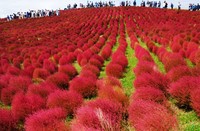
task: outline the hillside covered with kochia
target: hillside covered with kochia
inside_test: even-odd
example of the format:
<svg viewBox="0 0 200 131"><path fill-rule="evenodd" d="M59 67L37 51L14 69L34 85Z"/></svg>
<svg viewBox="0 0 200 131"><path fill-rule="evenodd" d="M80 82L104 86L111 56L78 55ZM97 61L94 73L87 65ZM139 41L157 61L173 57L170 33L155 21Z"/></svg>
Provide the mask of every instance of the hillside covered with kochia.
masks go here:
<svg viewBox="0 0 200 131"><path fill-rule="evenodd" d="M62 11L60 16L19 20L15 20L8 22L0 22L0 131L15 130L38 131L42 130L47 131L57 130L62 131L66 131L70 130L77 131L121 131L125 130L148 131L161 130L159 131L180 130L200 130L200 47L200 12L195 12L137 7L111 7L107 8L98 8L78 9Z"/></svg>

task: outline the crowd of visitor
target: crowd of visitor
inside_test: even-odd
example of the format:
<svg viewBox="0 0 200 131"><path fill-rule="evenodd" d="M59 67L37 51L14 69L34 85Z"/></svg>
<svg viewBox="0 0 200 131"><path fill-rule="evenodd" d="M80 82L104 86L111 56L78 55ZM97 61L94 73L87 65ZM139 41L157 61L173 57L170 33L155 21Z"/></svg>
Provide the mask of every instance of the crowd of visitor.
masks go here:
<svg viewBox="0 0 200 131"><path fill-rule="evenodd" d="M45 9L47 10L39 10L35 11L37 10L32 10L25 12L20 12L14 13L10 15L7 16L7 21L10 21L15 19L19 19L34 18L44 17L53 16L59 16L60 13L59 10L49 10Z"/></svg>
<svg viewBox="0 0 200 131"><path fill-rule="evenodd" d="M200 6L199 3L197 4L190 4L189 6L189 10L192 11L199 11L200 10Z"/></svg>
<svg viewBox="0 0 200 131"><path fill-rule="evenodd" d="M31 10L26 12L22 12L14 13L10 15L7 16L7 21L10 21L14 19L20 19L31 18L35 18L51 16L59 16L60 13L59 10L50 10L44 9L46 10ZM81 3L79 4L80 8L94 8L107 7L111 7L115 6L115 1L102 2L102 1L97 2L87 1L87 4L85 5ZM148 0L146 1L142 0L142 1L140 4L141 7L146 7L163 8L168 8L168 4L167 1L164 1L163 5L161 7L161 1L152 1ZM121 1L120 6L135 6L137 5L136 0L133 0L133 2L126 0L128 1ZM198 4L190 4L189 6L189 10L192 11L200 10L200 5ZM72 4L74 5L68 4L67 6L64 10L70 9L74 9L78 8L78 7L77 3ZM177 7L179 11L181 9L181 5L179 1ZM172 2L169 8L174 9L174 5Z"/></svg>
<svg viewBox="0 0 200 131"><path fill-rule="evenodd" d="M87 1L87 4L85 5L81 3L80 4L80 8L87 8L85 7L90 8L94 8L105 7L109 7L107 6L111 7L115 6L115 2L114 4L115 1L110 1L106 2L108 1L104 2L100 1L99 2ZM72 5L70 4L67 5L67 9L66 7L65 10L68 9L76 9L77 8L77 4L76 3Z"/></svg>

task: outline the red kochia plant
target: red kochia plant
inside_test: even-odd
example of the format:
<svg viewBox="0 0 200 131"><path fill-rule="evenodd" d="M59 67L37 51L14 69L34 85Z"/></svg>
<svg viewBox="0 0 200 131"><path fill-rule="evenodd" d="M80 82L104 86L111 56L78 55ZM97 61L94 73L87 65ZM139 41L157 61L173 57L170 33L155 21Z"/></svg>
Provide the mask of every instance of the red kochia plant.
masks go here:
<svg viewBox="0 0 200 131"><path fill-rule="evenodd" d="M167 72L169 71L173 68L177 66L182 66L186 65L186 63L183 58L183 57L180 56L180 54L174 53L166 53L163 57L162 62L163 60L164 66Z"/></svg>
<svg viewBox="0 0 200 131"><path fill-rule="evenodd" d="M198 88L194 90L191 92L191 104L192 108L196 111L198 116L200 116L200 88Z"/></svg>
<svg viewBox="0 0 200 131"><path fill-rule="evenodd" d="M164 94L161 90L151 87L142 87L138 89L137 89L133 95L131 99L131 101L141 100L145 100L157 102L158 103L164 105L166 104L167 100Z"/></svg>
<svg viewBox="0 0 200 131"><path fill-rule="evenodd" d="M151 74L153 72L158 70L158 69L154 62L144 61L139 61L137 65L134 69L135 70L133 70L135 74L137 77L144 73L148 73Z"/></svg>
<svg viewBox="0 0 200 131"><path fill-rule="evenodd" d="M180 78L179 80L175 82L170 85L169 92L173 98L174 97L177 101L179 106L182 107L189 107L190 105L190 97L191 91L192 91L197 88L200 87L200 77L185 76L185 77Z"/></svg>
<svg viewBox="0 0 200 131"><path fill-rule="evenodd" d="M96 80L91 78L81 77L77 77L73 79L70 83L69 89L75 91L79 93L85 98L96 96L97 93Z"/></svg>
<svg viewBox="0 0 200 131"><path fill-rule="evenodd" d="M82 70L89 70L93 72L96 76L99 76L100 72L100 69L99 71L98 67L95 66L90 64L86 64L86 65L82 67Z"/></svg>
<svg viewBox="0 0 200 131"><path fill-rule="evenodd" d="M27 67L22 70L21 73L22 76L26 76L32 78L33 74L33 73L35 69L34 67L30 65L30 66Z"/></svg>
<svg viewBox="0 0 200 131"><path fill-rule="evenodd" d="M78 130L77 127L80 127L89 129L104 130L111 130L120 131L121 128L120 123L122 119L122 108L120 104L109 100L103 99L98 99L88 103L87 105L82 107L77 110L76 119L72 125L72 130ZM81 130L80 128L79 130Z"/></svg>
<svg viewBox="0 0 200 131"><path fill-rule="evenodd" d="M35 95L25 95L22 93L18 93L20 94L16 94L12 102L12 110L13 116L16 120L21 121L23 121L25 118L26 117L31 114L38 110L39 110L45 107L45 100L40 97L41 96Z"/></svg>
<svg viewBox="0 0 200 131"><path fill-rule="evenodd" d="M51 73L53 73L57 71L57 67L55 63L54 63L48 59L45 59L43 63L43 68L47 70Z"/></svg>
<svg viewBox="0 0 200 131"><path fill-rule="evenodd" d="M22 76L17 76L19 77L12 77L9 82L9 87L13 87L19 90L25 91L29 88L28 87L32 82L30 78Z"/></svg>
<svg viewBox="0 0 200 131"><path fill-rule="evenodd" d="M33 73L33 78L36 79L38 78L43 79L45 80L50 74L48 70L47 69L37 68L36 68Z"/></svg>
<svg viewBox="0 0 200 131"><path fill-rule="evenodd" d="M58 71L64 73L68 75L71 79L77 75L78 73L76 69L73 65L69 64L65 64L67 65L60 66Z"/></svg>
<svg viewBox="0 0 200 131"><path fill-rule="evenodd" d="M68 88L69 80L68 74L67 76L66 74L59 72L56 73L48 77L46 81L50 83L54 84L59 87L62 88Z"/></svg>
<svg viewBox="0 0 200 131"><path fill-rule="evenodd" d="M87 64L88 60L85 55L84 57L83 54L79 54L77 57L77 61L80 66L83 66Z"/></svg>
<svg viewBox="0 0 200 131"><path fill-rule="evenodd" d="M42 110L41 110L28 117L25 122L25 130L28 131L36 131L34 130L43 131L41 130L50 131L55 130L64 131L68 131L68 127L65 124L65 120L67 113L66 115L65 111L60 108L52 108L54 109Z"/></svg>
<svg viewBox="0 0 200 131"><path fill-rule="evenodd" d="M23 68L28 68L26 67L31 66L31 62L30 59L25 59L23 63Z"/></svg>
<svg viewBox="0 0 200 131"><path fill-rule="evenodd" d="M116 64L111 63L107 65L106 68L106 75L111 76L118 78L121 78L123 75L123 69L121 65L117 64Z"/></svg>
<svg viewBox="0 0 200 131"><path fill-rule="evenodd" d="M18 76L20 74L21 70L18 68L13 66L9 66L7 70L8 75L9 74Z"/></svg>
<svg viewBox="0 0 200 131"><path fill-rule="evenodd" d="M115 86L101 86L99 90L98 91L98 97L111 100L117 102L121 103L124 107L127 107L129 102L128 99L128 98L125 94L125 93L121 87Z"/></svg>
<svg viewBox="0 0 200 131"><path fill-rule="evenodd" d="M99 68L100 70L103 65L101 62L100 60L99 62L99 60L95 58L91 58L89 61L90 64L95 66Z"/></svg>
<svg viewBox="0 0 200 131"><path fill-rule="evenodd" d="M149 52L140 46L141 45L136 45L135 47L135 51L136 57L140 60L151 61L149 62L153 61L153 60Z"/></svg>
<svg viewBox="0 0 200 131"><path fill-rule="evenodd" d="M182 47L180 43L174 42L173 42L171 46L172 51L175 52L179 52L179 51Z"/></svg>
<svg viewBox="0 0 200 131"><path fill-rule="evenodd" d="M29 85L27 93L27 95L29 95L33 94L41 96L43 98L47 99L47 96L51 93L52 93L59 88L53 84L45 82L44 83L38 84L33 84Z"/></svg>
<svg viewBox="0 0 200 131"><path fill-rule="evenodd" d="M53 93L49 95L47 102L47 107L51 108L60 107L64 109L69 115L73 115L78 107L82 105L83 99L81 95L73 91L66 91L58 90Z"/></svg>
<svg viewBox="0 0 200 131"><path fill-rule="evenodd" d="M129 116L129 120L132 126L134 126L136 130L140 131L157 130L167 131L172 130L177 130L178 128L177 121L175 117L163 106L154 102L141 100L137 100L132 103L131 104L128 110Z"/></svg>
<svg viewBox="0 0 200 131"><path fill-rule="evenodd" d="M0 109L0 117L1 115L0 120L0 130L3 131L12 131L17 130L17 126L16 121L13 117L11 111L12 110Z"/></svg>
<svg viewBox="0 0 200 131"><path fill-rule="evenodd" d="M5 87L7 88L3 88L1 92L1 101L6 105L10 105L13 99L14 95L18 92L19 92L19 89L12 87Z"/></svg>
<svg viewBox="0 0 200 131"><path fill-rule="evenodd" d="M148 86L156 88L162 90L165 94L165 96L167 92L165 91L167 90L169 85L169 81L166 76L158 72L152 72L151 74L148 73L144 73L138 77L136 79L134 82L135 89L136 88L144 87Z"/></svg>
<svg viewBox="0 0 200 131"><path fill-rule="evenodd" d="M128 61L126 57L123 52L124 51L119 51L121 50L117 51L112 55L112 63L118 64L122 66L123 70L125 69L128 64Z"/></svg>
<svg viewBox="0 0 200 131"><path fill-rule="evenodd" d="M175 82L176 81L184 76L191 76L192 75L190 69L189 70L188 66L184 65L186 66L178 66L171 69L167 74L167 76L170 80L171 81Z"/></svg>
<svg viewBox="0 0 200 131"><path fill-rule="evenodd" d="M83 69L83 71L82 69L79 75L81 77L88 77L93 79L97 79L96 73L95 75L93 71L92 73L92 71L87 69Z"/></svg>
<svg viewBox="0 0 200 131"><path fill-rule="evenodd" d="M53 56L53 60L57 63L59 63L59 61L61 57L61 55L55 54Z"/></svg>
<svg viewBox="0 0 200 131"><path fill-rule="evenodd" d="M104 60L102 56L95 54L90 58L92 58L96 59L100 62L101 62L102 65L104 62Z"/></svg>
<svg viewBox="0 0 200 131"><path fill-rule="evenodd" d="M117 77L108 76L106 77L105 77L102 79L97 80L96 84L98 88L101 88L103 86L116 86L122 88L122 84L119 79L115 78Z"/></svg>
<svg viewBox="0 0 200 131"><path fill-rule="evenodd" d="M111 56L112 52L112 47L110 45L106 45L102 50L101 52L101 56L106 60L107 59Z"/></svg>
<svg viewBox="0 0 200 131"><path fill-rule="evenodd" d="M9 83L10 77L12 76L8 75L1 75L0 78L0 99L1 97L1 93L2 89L7 87Z"/></svg>
<svg viewBox="0 0 200 131"><path fill-rule="evenodd" d="M59 60L59 64L62 65L69 64L70 63L68 59L69 59L67 55L63 55Z"/></svg>

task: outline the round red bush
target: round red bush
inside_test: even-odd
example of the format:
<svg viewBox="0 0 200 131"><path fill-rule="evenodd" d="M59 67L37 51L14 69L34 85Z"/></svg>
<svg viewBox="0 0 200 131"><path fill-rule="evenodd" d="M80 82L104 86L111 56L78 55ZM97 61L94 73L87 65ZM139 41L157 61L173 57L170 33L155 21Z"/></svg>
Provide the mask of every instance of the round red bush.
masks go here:
<svg viewBox="0 0 200 131"><path fill-rule="evenodd" d="M106 68L106 75L108 76L112 76L118 78L124 77L123 76L123 69L121 65L117 64L115 64L111 63L107 65Z"/></svg>
<svg viewBox="0 0 200 131"><path fill-rule="evenodd" d="M58 89L58 87L53 84L45 82L46 83L36 84L29 85L27 93L27 95L29 95L33 94L38 95L43 98L47 99L47 98L49 94L54 92L54 91Z"/></svg>
<svg viewBox="0 0 200 131"><path fill-rule="evenodd" d="M45 80L50 74L48 70L47 69L37 68L36 68L33 73L33 78L36 79L38 78L43 79Z"/></svg>
<svg viewBox="0 0 200 131"><path fill-rule="evenodd" d="M103 65L98 59L93 58L92 57L89 61L90 64L95 66L99 68L100 69L101 69Z"/></svg>
<svg viewBox="0 0 200 131"><path fill-rule="evenodd" d="M49 71L51 74L56 72L57 71L57 67L55 63L54 63L48 59L45 59L43 63L43 68Z"/></svg>
<svg viewBox="0 0 200 131"><path fill-rule="evenodd" d="M59 67L59 72L61 72L67 74L70 78L71 79L77 75L78 73L76 69L73 65L69 64L65 65Z"/></svg>
<svg viewBox="0 0 200 131"><path fill-rule="evenodd" d="M27 116L33 113L38 110L43 109L41 108L45 108L45 100L39 96L37 95L31 94L33 95L24 95L23 93L19 93L18 95L17 93L13 99L12 104L12 113L14 118L19 121L24 121Z"/></svg>
<svg viewBox="0 0 200 131"><path fill-rule="evenodd" d="M96 84L98 88L101 88L103 86L116 86L122 88L122 84L119 79L118 79L115 77L109 76L107 76L101 79L98 79Z"/></svg>
<svg viewBox="0 0 200 131"><path fill-rule="evenodd" d="M28 131L36 131L34 130L43 131L41 130L49 131L56 130L63 131L67 131L69 130L67 126L65 124L66 115L65 111L64 111L60 108L52 108L54 109L42 110L41 110L28 117L25 122L25 130Z"/></svg>
<svg viewBox="0 0 200 131"><path fill-rule="evenodd" d="M134 69L135 70L133 70L135 74L137 77L144 73L149 73L150 74L155 71L158 71L158 69L154 62L144 61L139 61L137 65Z"/></svg>
<svg viewBox="0 0 200 131"><path fill-rule="evenodd" d="M168 72L173 68L177 66L186 66L186 63L184 59L179 54L175 53L167 53L163 56L163 60L162 61L164 65L166 71Z"/></svg>
<svg viewBox="0 0 200 131"><path fill-rule="evenodd" d="M16 88L12 87L5 87L7 88L3 88L1 91L1 102L2 100L3 104L8 105L10 105L13 99L14 95L18 92L20 92L20 90Z"/></svg>
<svg viewBox="0 0 200 131"><path fill-rule="evenodd" d="M30 78L25 76L19 76L17 77L11 77L10 81L9 82L9 87L13 87L19 90L26 91L27 91L28 87L32 82Z"/></svg>
<svg viewBox="0 0 200 131"><path fill-rule="evenodd" d="M129 116L129 120L131 124L135 129L139 131L156 130L168 131L171 130L178 130L178 127L176 118L163 106L154 102L146 101L142 100L139 100L132 102L128 110Z"/></svg>
<svg viewBox="0 0 200 131"><path fill-rule="evenodd" d="M89 70L93 72L96 76L99 76L100 72L100 69L99 71L98 67L95 66L90 64L86 64L86 65L82 67L82 70Z"/></svg>
<svg viewBox="0 0 200 131"><path fill-rule="evenodd" d="M46 81L47 82L54 84L57 86L61 88L66 88L64 89L68 88L69 80L68 74L67 76L66 74L59 72L58 72L54 74L49 76Z"/></svg>
<svg viewBox="0 0 200 131"><path fill-rule="evenodd" d="M18 76L20 73L22 71L18 68L14 66L9 66L7 70L7 72L8 74Z"/></svg>
<svg viewBox="0 0 200 131"><path fill-rule="evenodd" d="M95 80L91 78L81 77L77 77L73 79L70 83L69 89L77 92L83 96L85 98L90 98L96 96L97 94L96 80Z"/></svg>
<svg viewBox="0 0 200 131"><path fill-rule="evenodd" d="M123 107L127 107L129 102L128 98L125 94L125 93L121 87L115 86L101 86L99 90L98 91L98 97L105 99L107 99L117 102L121 103Z"/></svg>
<svg viewBox="0 0 200 131"><path fill-rule="evenodd" d="M12 110L0 109L0 117L1 115L0 120L0 130L3 131L13 131L17 130L17 126L16 121L13 117L11 111Z"/></svg>
<svg viewBox="0 0 200 131"><path fill-rule="evenodd" d="M135 88L146 87L148 86L156 88L164 92L165 96L167 94L167 90L169 86L169 82L168 78L164 75L158 72L152 72L151 74L147 73L144 73L138 77L136 79L134 82L134 86Z"/></svg>
<svg viewBox="0 0 200 131"><path fill-rule="evenodd" d="M88 103L87 105L82 107L77 110L76 119L74 123L72 125L72 130L75 129L77 129L77 126L80 127L88 129L105 130L115 130L117 131L121 129L121 125L120 125L122 118L122 109L121 105L115 102L109 100L103 99L98 99Z"/></svg>
<svg viewBox="0 0 200 131"><path fill-rule="evenodd" d="M200 78L198 77L186 76L179 79L179 80L171 84L169 89L169 93L170 93L172 97L176 99L178 103L178 106L186 108L190 107L190 97L191 91L192 91L197 88L200 87Z"/></svg>
<svg viewBox="0 0 200 131"><path fill-rule="evenodd" d="M96 80L97 78L96 73L95 75L93 71L92 73L92 71L87 69L83 69L83 71L82 69L79 75L79 77L85 77L89 78L94 79Z"/></svg>
<svg viewBox="0 0 200 131"><path fill-rule="evenodd" d="M185 76L191 76L192 75L189 68L187 67L189 66L178 66L173 68L167 73L167 77L168 77L170 81L174 82Z"/></svg>
<svg viewBox="0 0 200 131"><path fill-rule="evenodd" d="M160 104L165 105L167 101L167 100L164 94L161 90L151 87L142 87L138 89L137 89L133 95L131 99L131 101L142 100L146 100L156 102Z"/></svg>
<svg viewBox="0 0 200 131"><path fill-rule="evenodd" d="M78 107L83 103L83 99L81 95L73 91L66 91L58 90L53 93L51 93L48 97L47 103L47 107L51 108L60 107L64 109L68 114L73 115Z"/></svg>

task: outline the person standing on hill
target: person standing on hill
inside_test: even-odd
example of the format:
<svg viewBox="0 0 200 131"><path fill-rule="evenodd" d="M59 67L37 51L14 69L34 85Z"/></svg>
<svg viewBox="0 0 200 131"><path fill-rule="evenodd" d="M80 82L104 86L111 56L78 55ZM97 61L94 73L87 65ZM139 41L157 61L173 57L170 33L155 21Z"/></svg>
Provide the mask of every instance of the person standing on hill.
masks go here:
<svg viewBox="0 0 200 131"><path fill-rule="evenodd" d="M174 6L172 2L171 4L171 8L172 10Z"/></svg>
<svg viewBox="0 0 200 131"><path fill-rule="evenodd" d="M179 1L178 3L178 10L180 10L181 9L181 5Z"/></svg>
<svg viewBox="0 0 200 131"><path fill-rule="evenodd" d="M159 1L158 4L158 8L162 7L161 6L161 1Z"/></svg>
<svg viewBox="0 0 200 131"><path fill-rule="evenodd" d="M136 6L136 0L134 0L133 5Z"/></svg>
<svg viewBox="0 0 200 131"><path fill-rule="evenodd" d="M168 4L165 0L164 3L164 7L163 8L167 9L168 5Z"/></svg>

